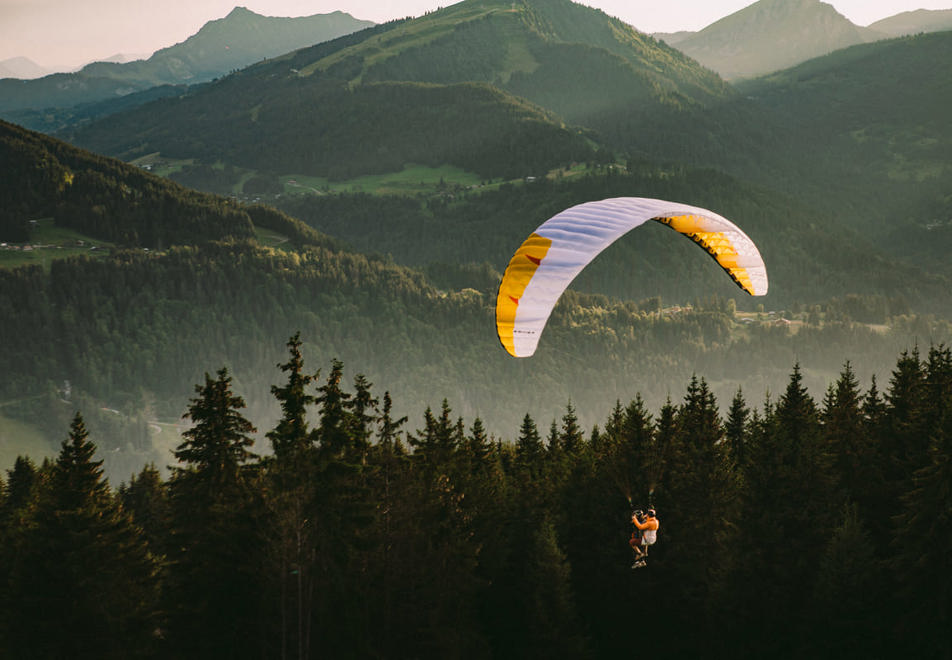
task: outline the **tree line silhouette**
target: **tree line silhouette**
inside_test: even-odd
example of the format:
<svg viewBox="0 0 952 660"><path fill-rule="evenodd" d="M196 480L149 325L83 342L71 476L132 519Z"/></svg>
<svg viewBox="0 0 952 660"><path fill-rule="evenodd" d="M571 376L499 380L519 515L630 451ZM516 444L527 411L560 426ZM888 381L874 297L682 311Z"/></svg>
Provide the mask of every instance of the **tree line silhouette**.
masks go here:
<svg viewBox="0 0 952 660"><path fill-rule="evenodd" d="M192 425L182 434L168 478L151 464L114 490L105 479L81 412L75 414L58 456L39 465L22 456L0 484L0 654L12 657L249 657L610 657L636 648L657 657L876 657L897 653L918 657L948 658L952 453L952 352L944 346L902 352L882 393L874 379L864 392L848 362L819 402L808 394L797 364L782 395L752 407L739 389L723 414L705 379L692 376L680 401L669 400L653 415L640 396L611 408L603 423L585 432L571 401L546 432L527 412L512 443L489 435L482 419L456 417L447 401L423 413L422 426L395 415L389 391L379 397L362 374L347 387L337 358L325 373L307 370L298 333L288 339L282 382L270 388L282 411L263 455L251 452L253 426L227 367L197 383L185 413ZM629 503L657 506L662 530L645 569L631 570Z"/></svg>

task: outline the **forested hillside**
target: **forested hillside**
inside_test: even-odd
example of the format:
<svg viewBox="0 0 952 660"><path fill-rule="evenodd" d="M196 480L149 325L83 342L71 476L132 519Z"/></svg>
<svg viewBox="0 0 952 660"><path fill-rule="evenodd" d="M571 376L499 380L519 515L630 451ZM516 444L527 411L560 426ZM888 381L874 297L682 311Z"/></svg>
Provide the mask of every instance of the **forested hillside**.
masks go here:
<svg viewBox="0 0 952 660"><path fill-rule="evenodd" d="M948 245L945 229L949 216L948 191L952 183L949 153L952 137L945 115L950 100L949 79L952 45L952 33L942 32L855 46L766 77L738 85L741 96L733 103L655 117L653 129L629 133L629 149L697 165L709 166L790 194L813 207L831 210L830 223L862 232L885 250L920 264L925 256L930 269L948 273L948 261L935 258L937 245Z"/></svg>
<svg viewBox="0 0 952 660"><path fill-rule="evenodd" d="M944 111L952 101L952 89L945 83L952 71L952 32L940 32L857 46L741 86L757 107L769 110L788 127L786 155L789 165L776 171L796 172L797 176L788 178L789 186L812 199L834 199L853 211L853 217L878 243L903 256L929 255L929 267L943 267L946 260L937 259L929 246L948 243L947 226L951 217L948 194L952 179L952 133Z"/></svg>
<svg viewBox="0 0 952 660"><path fill-rule="evenodd" d="M235 100L223 108L220 95L167 99L110 119L113 129L92 128L76 141L85 147L129 159L156 151L173 158L196 158L205 163L223 162L269 173L306 173L340 180L367 173L399 171L408 162L437 166L451 164L486 177L510 178L542 173L564 164L591 158L594 150L579 130L567 129L557 119L515 97L483 84L441 86L405 83L363 85L353 90L339 81L316 81L306 86L287 84L257 90L249 96L239 87L240 76L223 81L217 91ZM151 137L130 147L129 138L144 122L152 126ZM196 103L209 102L196 121Z"/></svg>
<svg viewBox="0 0 952 660"><path fill-rule="evenodd" d="M54 260L48 274L35 266L0 272L0 303L5 311L0 340L6 349L5 376L0 388L5 414L38 425L49 438L72 406L62 403L64 382L69 382L70 399L116 410L124 420L176 422L189 382L198 380L208 364L227 365L243 385L250 407L261 421L278 416L268 395L281 343L273 338L301 331L310 360L325 362L336 357L348 364L361 363L370 381L393 393L404 415L447 399L464 415L487 415L487 431L508 440L527 410L548 423L571 400L586 428L595 422L594 411L637 394L656 407L693 373L708 378L713 391L723 400L742 386L758 399L780 388L790 365L800 360L808 385L816 392L849 359L862 378L885 377L891 355L928 337L940 342L951 337L948 323L906 315L882 298L849 298L780 315L737 316L733 300L700 300L690 309L664 311L658 297L639 304L567 293L551 320L533 359L513 360L498 346L493 323L494 291L465 290L441 293L426 283L421 274L380 260L323 248L286 251L243 243L213 244L150 253L121 251L107 257ZM141 431L130 447L127 427L110 421L102 437L113 478L151 459L165 465L162 448Z"/></svg>
<svg viewBox="0 0 952 660"><path fill-rule="evenodd" d="M30 220L52 215L59 225L76 229L101 238L132 246L156 247L173 243L190 243L227 237L251 237L252 225L247 213L223 199L187 189L110 158L101 157L0 120L0 153L3 157L0 191L5 203L0 208L0 240L26 242L29 236Z"/></svg>
<svg viewBox="0 0 952 660"><path fill-rule="evenodd" d="M900 301L903 308L921 312L952 313L948 278L886 256L859 228L843 229L834 210L739 181L714 170L629 162L627 168L616 166L586 176L546 179L523 185L506 185L491 191L454 190L451 194L409 197L350 194L285 197L274 202L284 210L322 232L339 238L361 251L388 254L401 263L419 267L469 268L485 263L501 274L517 246L542 222L563 209L579 203L612 197L637 196L679 201L714 210L735 222L755 241L768 266L771 290L764 299L747 298L690 242L682 241L661 226L642 226L606 250L577 279L572 289L634 300L656 296L676 302L713 294L737 298L742 310L762 303L775 310L787 309L794 303L818 303L846 294L878 295ZM465 286L477 286L476 281L453 280Z"/></svg>
<svg viewBox="0 0 952 660"><path fill-rule="evenodd" d="M819 399L808 394L797 365L775 398L759 405L740 392L719 403L703 378L693 377L665 405L653 409L638 397L605 404L597 427L586 433L570 404L550 427L525 414L511 444L498 444L485 432L494 415L460 416L447 401L406 418L394 415L391 394L374 387L362 376L346 379L339 360L318 376L293 335L272 392L283 414L267 427L246 412L241 383L224 367L200 378L184 410L192 425L174 450L179 463L168 478L149 465L117 487L108 484L81 411L74 413L55 460L40 464L23 456L0 483L0 576L6 588L0 606L0 653L14 657L342 657L615 657L630 652L635 635L639 652L657 658L949 656L948 488L952 455L948 412L952 403L952 354L946 347L900 354L887 380L864 388L848 364ZM631 568L629 504L657 507L661 527L644 568ZM249 452L256 424L273 451L263 459Z"/></svg>
<svg viewBox="0 0 952 660"><path fill-rule="evenodd" d="M160 248L171 245L199 244L209 240L251 238L255 226L274 229L290 239L293 244L332 245L332 238L315 233L301 222L266 207L239 205L230 200L189 189L117 160L94 154L0 120L0 195L5 200L0 209L0 241L28 243L33 221L50 216L57 226L70 228L125 247Z"/></svg>

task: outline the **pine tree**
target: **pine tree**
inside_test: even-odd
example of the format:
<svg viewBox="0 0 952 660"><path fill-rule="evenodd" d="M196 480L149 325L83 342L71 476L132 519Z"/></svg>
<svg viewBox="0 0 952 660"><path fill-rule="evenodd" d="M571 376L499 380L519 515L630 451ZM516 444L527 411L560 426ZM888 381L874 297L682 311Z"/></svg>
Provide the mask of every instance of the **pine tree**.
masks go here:
<svg viewBox="0 0 952 660"><path fill-rule="evenodd" d="M858 503L863 511L869 511L872 495L882 485L871 481L875 468L869 436L864 426L861 395L856 377L848 361L836 382L827 393L821 415L824 437L832 452L834 469L847 498Z"/></svg>
<svg viewBox="0 0 952 660"><path fill-rule="evenodd" d="M319 426L314 432L323 462L341 458L351 449L351 418L348 412L351 395L342 389L343 363L334 358L331 371L324 385L318 388L319 395L315 399L315 403L319 406L320 416Z"/></svg>
<svg viewBox="0 0 952 660"><path fill-rule="evenodd" d="M751 412L744 399L742 391L739 387L732 400L724 426L726 443L733 459L739 467L742 472L747 463L748 424Z"/></svg>
<svg viewBox="0 0 952 660"><path fill-rule="evenodd" d="M804 636L798 645L805 656L834 658L853 657L877 657L884 651L885 632L891 627L891 619L882 604L889 600L888 587L882 577L882 564L876 560L873 539L863 525L856 506L850 503L844 507L842 523L832 530L829 541L819 558L813 598L808 616L812 621L811 634Z"/></svg>
<svg viewBox="0 0 952 660"><path fill-rule="evenodd" d="M267 532L269 536L266 578L272 592L268 600L278 605L272 608L278 621L273 627L279 634L281 657L286 657L293 650L299 657L304 654L310 634L315 546L312 527L309 523L310 507L314 497L315 455L306 409L316 399L306 391L315 376L305 374L299 332L286 343L290 354L288 363L277 365L288 375L285 386L272 386L271 391L281 405L282 417L275 428L266 434L275 452L268 471L271 488L266 503L269 511Z"/></svg>
<svg viewBox="0 0 952 660"><path fill-rule="evenodd" d="M786 389L775 407L767 400L762 418L752 426L748 467L743 476L744 487L740 504L741 533L733 545L739 561L734 565L730 589L738 615L736 622L740 630L752 631L746 642L766 653L781 653L792 645L804 630L805 604L811 596L816 555L826 544L829 531L837 522L834 517L839 509L833 497L832 459L823 442L816 405L803 384L799 365L795 365ZM773 605L764 608L759 595L765 587L770 589Z"/></svg>
<svg viewBox="0 0 952 660"><path fill-rule="evenodd" d="M903 351L897 361L896 367L892 372L888 389L885 395L885 408L882 429L877 436L880 440L878 456L879 460L878 470L883 476L878 504L882 512L900 510L902 497L912 489L912 477L917 469L923 466L921 449L923 442L929 441L923 439L926 401L925 367L916 348L912 352ZM870 523L871 530L882 537L889 536L891 527L884 519L874 517Z"/></svg>
<svg viewBox="0 0 952 660"><path fill-rule="evenodd" d="M292 464L303 462L310 446L309 430L307 420L307 407L314 402L314 397L307 393L307 388L315 377L304 373L303 358L301 351L300 332L289 338L287 345L290 354L288 362L277 366L288 375L287 383L282 387L272 386L271 391L280 404L282 411L282 417L275 428L266 434L271 443L276 459L279 463L289 460Z"/></svg>
<svg viewBox="0 0 952 660"><path fill-rule="evenodd" d="M175 467L169 484L172 515L172 536L168 595L177 599L168 605L170 616L168 639L175 653L181 657L199 657L215 654L237 658L254 656L261 636L257 625L261 596L260 554L265 546L257 519L262 515L247 465L254 456L251 452L253 425L239 412L246 406L243 398L233 393L227 369L222 367L214 380L206 373L204 385L195 385L197 396L191 399L185 415L195 424L183 433L183 441L172 454L182 463Z"/></svg>
<svg viewBox="0 0 952 660"><path fill-rule="evenodd" d="M561 443L561 437L557 422L554 418L550 425L550 430L545 442L548 454L554 461L562 454L563 450Z"/></svg>
<svg viewBox="0 0 952 660"><path fill-rule="evenodd" d="M35 497L35 493L39 478L38 470L30 457L18 456L14 463L13 469L8 471L8 478L4 490L4 496L0 506L0 539L2 539L5 532L21 527L23 518L29 515L29 509Z"/></svg>
<svg viewBox="0 0 952 660"><path fill-rule="evenodd" d="M370 445L370 440L373 434L373 426L376 420L376 414L379 401L371 393L372 385L363 374L357 374L354 379L355 393L349 404L351 416L353 442L356 452L363 458Z"/></svg>
<svg viewBox="0 0 952 660"><path fill-rule="evenodd" d="M952 625L952 574L950 570L950 552L952 548L952 408L952 395L942 407L945 413L930 441L927 464L916 471L910 489L903 494L901 514L895 518L894 548L896 552L894 570L898 577L897 588L906 606L900 614L898 632L910 653L917 657L946 658L952 656L952 641L947 633Z"/></svg>
<svg viewBox="0 0 952 660"><path fill-rule="evenodd" d="M314 605L311 619L314 630L308 646L313 652L334 656L342 654L347 649L359 654L367 643L365 603L371 598L369 576L346 583L339 576L357 575L373 553L376 539L372 533L375 507L370 490L371 478L365 462L373 398L366 379L357 379L361 387L360 401L356 403L360 418L355 414L355 396L342 388L343 363L335 358L330 373L315 399L320 417L315 433L319 460L313 478L314 488L313 497L307 508L306 517L310 526L309 536L313 541L314 581L313 585Z"/></svg>
<svg viewBox="0 0 952 660"><path fill-rule="evenodd" d="M248 448L255 442L248 434L257 430L238 412L246 406L242 398L233 394L231 388L232 379L228 374L227 367L218 371L215 381L206 373L204 386L196 385L195 390L199 396L191 400L185 417L191 419L194 425L181 434L185 439L172 453L186 468L176 468L176 482L180 485L185 481L198 487L210 496L235 487L243 482L242 467L254 457Z"/></svg>
<svg viewBox="0 0 952 660"><path fill-rule="evenodd" d="M392 399L388 390L384 395L382 409L377 419L378 431L378 444L396 449L400 437L398 435L403 424L409 419L405 416L395 420L392 415Z"/></svg>
<svg viewBox="0 0 952 660"><path fill-rule="evenodd" d="M483 474L488 468L492 458L493 448L493 444L488 435L481 419L477 416L473 421L469 432L465 438L465 453L469 460L470 470L477 474Z"/></svg>
<svg viewBox="0 0 952 660"><path fill-rule="evenodd" d="M645 504L652 505L651 499L655 488L660 480L663 469L664 456L654 434L652 418L640 394L625 408L621 430L622 455L618 459L623 464L627 463L627 471L629 475L629 501L633 497L647 496L649 500Z"/></svg>
<svg viewBox="0 0 952 660"><path fill-rule="evenodd" d="M672 615L678 612L685 622L693 618L704 621L716 595L722 571L728 566L729 546L733 539L731 534L736 518L737 485L727 449L723 441L724 431L714 397L704 380L694 376L689 384L683 402L677 411L677 433L669 450L665 473L665 506L658 511L661 522L661 537L665 544L665 578L680 584L681 603L664 603Z"/></svg>
<svg viewBox="0 0 952 660"><path fill-rule="evenodd" d="M153 464L147 464L138 474L132 477L129 484L120 486L119 495L123 508L130 513L136 524L142 528L152 553L157 556L165 555L169 532L170 514L167 485L162 481L161 476Z"/></svg>
<svg viewBox="0 0 952 660"><path fill-rule="evenodd" d="M919 460L917 449L924 442L922 438L924 410L926 404L925 371L917 349L911 353L903 351L891 376L889 388L886 395L886 419L889 429L885 439L885 456L889 462L885 470L890 480L890 489L893 501L897 501L900 493L905 491L908 484L905 475L911 474Z"/></svg>
<svg viewBox="0 0 952 660"><path fill-rule="evenodd" d="M15 553L11 574L9 600L16 605L8 609L6 648L11 657L52 658L113 658L146 657L155 651L154 629L159 624L157 605L158 588L157 567L141 531L121 509L102 475L101 461L94 461L95 446L89 439L82 416L77 412L72 421L68 439L63 442L47 483L41 487L34 516Z"/></svg>
<svg viewBox="0 0 952 660"><path fill-rule="evenodd" d="M660 469L656 477L659 493L659 502L664 505L664 485L667 480L665 476L678 430L677 410L669 397L660 409L654 430L655 443L657 454L660 458Z"/></svg>
<svg viewBox="0 0 952 660"><path fill-rule="evenodd" d="M377 443L371 451L371 464L378 466L373 476L372 490L378 494L376 532L381 541L377 548L375 564L379 577L379 597L375 599L379 614L376 618L380 621L380 634L375 636L379 647L385 649L395 649L395 632L394 627L398 611L403 605L396 600L396 578L394 574L398 567L394 555L394 535L401 526L401 507L405 504L404 499L407 458L400 439L401 428L409 419L405 416L394 419L392 411L393 404L388 390L383 397L383 402L377 420Z"/></svg>
<svg viewBox="0 0 952 660"><path fill-rule="evenodd" d="M566 411L561 420L562 423L559 435L561 449L571 460L577 457L583 448L584 438L583 432L579 426L575 409L570 400L566 406Z"/></svg>
<svg viewBox="0 0 952 660"><path fill-rule="evenodd" d="M539 433L535 423L530 414L525 414L515 446L515 465L518 474L523 475L526 482L533 482L544 473L544 454L545 450Z"/></svg>
<svg viewBox="0 0 952 660"><path fill-rule="evenodd" d="M452 472L454 456L460 437L457 428L452 419L452 411L446 399L441 403L441 412L439 417L435 417L429 406L424 413L424 428L417 431L416 435L410 439L410 443L414 450L414 459L425 466L425 475L427 480L432 483L439 474L448 474Z"/></svg>
<svg viewBox="0 0 952 660"><path fill-rule="evenodd" d="M534 535L530 561L526 578L526 590L525 597L527 606L526 621L527 645L519 657L532 658L581 658L586 656L586 641L582 633L572 588L571 566L566 556L559 547L556 528L546 517L538 527Z"/></svg>

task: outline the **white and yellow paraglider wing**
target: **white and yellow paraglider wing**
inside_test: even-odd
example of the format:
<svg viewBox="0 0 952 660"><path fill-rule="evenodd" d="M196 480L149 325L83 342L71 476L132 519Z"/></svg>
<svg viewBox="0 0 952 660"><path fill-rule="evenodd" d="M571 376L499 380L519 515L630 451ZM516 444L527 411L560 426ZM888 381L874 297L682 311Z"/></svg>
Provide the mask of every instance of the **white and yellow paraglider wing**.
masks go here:
<svg viewBox="0 0 952 660"><path fill-rule="evenodd" d="M759 252L751 239L734 225L725 219L716 215L683 214L652 218L690 238L712 256L734 281L741 288L751 295L765 295L768 287L765 267Z"/></svg>
<svg viewBox="0 0 952 660"><path fill-rule="evenodd" d="M654 219L691 238L717 260L739 286L752 295L764 295L767 290L766 271L756 246L739 228L715 213L687 205L645 198L614 198L574 206L550 218L526 239L511 259L499 288L496 307L497 332L501 343L510 354L517 357L527 357L534 353L543 329L558 299L578 273L603 250L625 233L649 220Z"/></svg>

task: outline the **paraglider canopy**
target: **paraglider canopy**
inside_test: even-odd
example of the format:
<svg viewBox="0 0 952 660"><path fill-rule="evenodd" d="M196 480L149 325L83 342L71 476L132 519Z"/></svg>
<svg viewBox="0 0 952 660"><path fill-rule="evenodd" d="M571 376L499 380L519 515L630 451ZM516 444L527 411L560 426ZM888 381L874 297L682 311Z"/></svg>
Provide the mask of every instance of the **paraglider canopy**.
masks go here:
<svg viewBox="0 0 952 660"><path fill-rule="evenodd" d="M729 220L709 210L680 203L648 198L622 197L580 204L560 212L538 227L520 246L510 261L499 288L496 306L497 334L504 348L514 357L528 357L534 353L543 329L558 299L577 274L602 251L624 234L650 220L659 222L690 238L713 257L738 286L751 295L766 295L768 287L766 269L757 247L749 237Z"/></svg>

